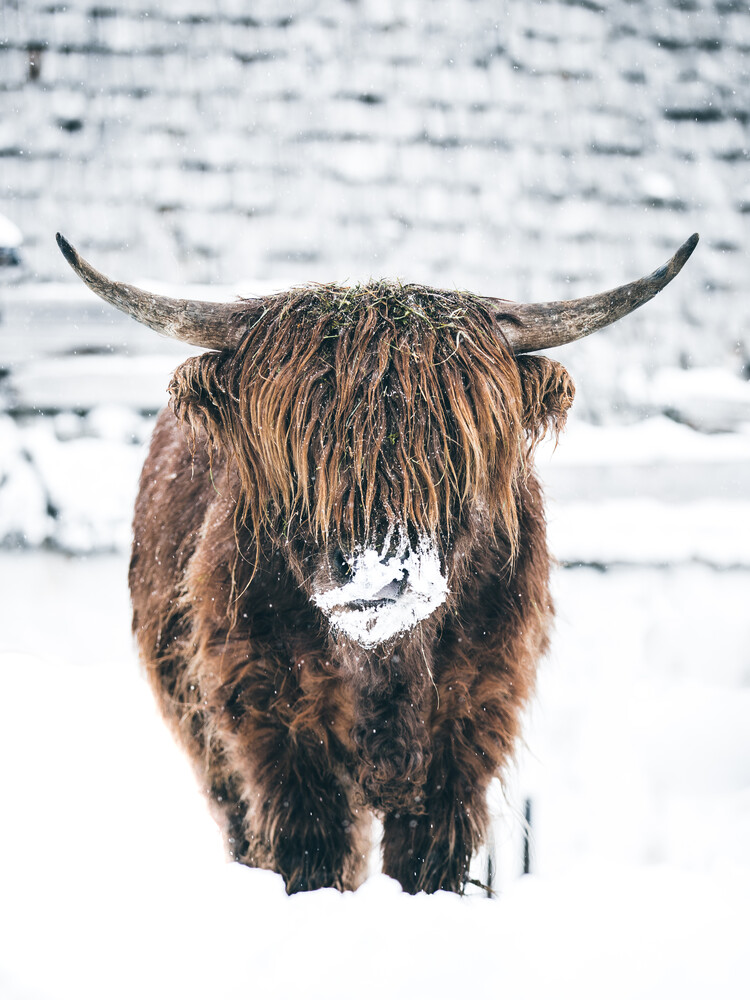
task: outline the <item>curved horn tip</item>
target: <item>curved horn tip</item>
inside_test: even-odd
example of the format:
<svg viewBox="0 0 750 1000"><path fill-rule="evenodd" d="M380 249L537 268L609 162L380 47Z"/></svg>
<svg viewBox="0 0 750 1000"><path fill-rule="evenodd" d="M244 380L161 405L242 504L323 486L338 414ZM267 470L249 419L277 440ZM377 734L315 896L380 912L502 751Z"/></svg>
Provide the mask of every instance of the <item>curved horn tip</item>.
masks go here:
<svg viewBox="0 0 750 1000"><path fill-rule="evenodd" d="M682 269L684 265L692 254L699 240L699 233L694 233L682 244L668 261L645 279L648 282L658 282L662 288L671 281Z"/></svg>
<svg viewBox="0 0 750 1000"><path fill-rule="evenodd" d="M507 318L519 328L505 331L505 335L514 353L519 354L542 349L549 349L570 343L613 323L651 299L677 276L697 245L700 234L694 233L686 240L666 263L645 277L602 293L573 300L557 302L508 304L497 316L498 323Z"/></svg>
<svg viewBox="0 0 750 1000"><path fill-rule="evenodd" d="M77 258L77 253L70 243L58 232L56 235L56 241L60 250L69 264L73 265Z"/></svg>
<svg viewBox="0 0 750 1000"><path fill-rule="evenodd" d="M86 285L97 295L106 302L157 332L195 346L216 350L236 347L242 332L242 327L234 327L233 323L237 308L236 304L208 302L178 299L148 293L134 286L114 281L102 274L89 264L61 234L57 232L56 241L67 262Z"/></svg>
<svg viewBox="0 0 750 1000"><path fill-rule="evenodd" d="M685 262L693 252L699 241L699 234L696 232L691 235L680 247L674 256L680 259L681 264Z"/></svg>

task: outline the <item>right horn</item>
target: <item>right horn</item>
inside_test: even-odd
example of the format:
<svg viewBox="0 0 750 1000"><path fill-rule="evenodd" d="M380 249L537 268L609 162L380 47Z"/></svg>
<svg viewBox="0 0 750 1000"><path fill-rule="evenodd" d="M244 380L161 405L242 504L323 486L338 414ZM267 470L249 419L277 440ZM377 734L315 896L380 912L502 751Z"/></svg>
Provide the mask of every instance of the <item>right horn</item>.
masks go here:
<svg viewBox="0 0 750 1000"><path fill-rule="evenodd" d="M615 322L651 299L677 275L696 247L699 237L697 233L688 238L668 262L648 276L605 292L577 299L540 303L518 303L497 299L488 300L498 307L496 320L514 354L554 348L575 341Z"/></svg>
<svg viewBox="0 0 750 1000"><path fill-rule="evenodd" d="M72 268L90 289L103 299L140 322L161 333L196 346L217 350L236 347L247 328L247 319L250 302L246 300L234 304L178 299L152 294L130 285L113 281L91 266L59 232L56 237L59 248ZM264 308L263 299L252 300L259 317ZM246 322L238 325L234 320L240 314Z"/></svg>

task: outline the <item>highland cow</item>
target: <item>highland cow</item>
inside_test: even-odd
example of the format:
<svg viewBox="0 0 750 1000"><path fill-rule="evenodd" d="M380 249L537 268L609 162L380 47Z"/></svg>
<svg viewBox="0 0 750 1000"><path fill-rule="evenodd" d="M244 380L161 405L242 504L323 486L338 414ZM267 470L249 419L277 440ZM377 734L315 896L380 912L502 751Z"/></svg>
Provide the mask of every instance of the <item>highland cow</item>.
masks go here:
<svg viewBox="0 0 750 1000"><path fill-rule="evenodd" d="M103 277L58 236L66 260L98 295L156 330L210 350L179 365L169 386L171 405L158 419L137 498L130 576L135 636L161 711L191 760L234 860L281 873L289 893L325 886L354 889L364 878L372 811L382 819L382 868L409 892L464 889L470 860L488 831L487 787L510 762L539 659L547 647L552 608L542 495L531 465L535 446L546 432L560 433L575 390L562 364L530 352L567 343L615 321L651 298L677 274L698 242L693 235L662 269L613 291L569 302L526 304L384 281L354 287L308 286L259 299L220 305L158 297Z"/></svg>

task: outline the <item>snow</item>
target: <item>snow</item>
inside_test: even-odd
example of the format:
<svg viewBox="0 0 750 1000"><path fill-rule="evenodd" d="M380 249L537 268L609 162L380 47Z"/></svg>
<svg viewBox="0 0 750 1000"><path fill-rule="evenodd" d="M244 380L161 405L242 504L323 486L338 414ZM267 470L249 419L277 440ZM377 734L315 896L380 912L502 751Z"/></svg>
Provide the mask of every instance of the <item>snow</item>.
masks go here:
<svg viewBox="0 0 750 1000"><path fill-rule="evenodd" d="M685 370L667 367L661 368L646 375L643 370L633 367L623 374L623 388L631 402L652 410L664 410L678 415L686 423L710 432L731 430L742 424L750 424L750 382L735 375L727 369L713 368L689 369Z"/></svg>
<svg viewBox="0 0 750 1000"><path fill-rule="evenodd" d="M71 919L64 904L45 909L38 929L52 931L35 984L38 996L113 997L202 997L218 995L273 998L434 997L495 993L521 998L557 996L635 998L743 996L742 927L735 922L749 884L729 871L716 881L699 876L681 878L662 868L645 876L633 871L578 874L551 885L532 877L516 884L500 904L446 896L407 898L384 876L373 877L357 894L339 895L333 889L285 900L279 880L268 873L232 870L196 874L187 884L184 873L171 868L155 880L123 887L108 880L88 903L107 909L111 891L120 890L120 907L134 910L132 923L116 912L114 921L73 921L75 931L86 933L85 941L74 948L54 930Z"/></svg>
<svg viewBox="0 0 750 1000"><path fill-rule="evenodd" d="M313 601L329 618L333 628L340 630L364 648L371 648L407 631L426 618L445 601L448 591L446 579L441 570L440 557L436 541L428 536L420 537L415 548L410 547L407 531L401 529L399 540L391 552L392 532L388 533L380 548L360 547L353 552L350 563L350 578L342 585L329 588L314 595ZM356 607L362 601L382 601L378 607Z"/></svg>
<svg viewBox="0 0 750 1000"><path fill-rule="evenodd" d="M571 466L594 465L653 465L665 462L715 463L725 461L750 461L750 426L738 428L735 433L705 434L663 416L655 416L632 423L597 426L583 421L572 415L557 447L548 437L536 451L536 463L543 476L548 464Z"/></svg>
<svg viewBox="0 0 750 1000"><path fill-rule="evenodd" d="M628 498L591 503L583 502L549 506L549 544L557 558L565 562L659 564L696 560L724 566L750 566L750 531L748 527L749 501L707 500L676 504L647 499Z"/></svg>
<svg viewBox="0 0 750 1000"><path fill-rule="evenodd" d="M375 871L356 894L324 890L287 899L279 876L223 863L220 841L182 755L174 748L135 663L129 632L124 556L75 559L41 553L0 554L0 603L5 619L0 641L0 678L6 710L0 733L0 794L8 807L0 833L0 995L9 1000L234 996L321 998L498 995L520 998L747 997L750 878L750 701L749 574L691 564L667 569L561 570L554 579L559 621L550 658L541 668L537 702L526 729L526 747L505 799L497 796L500 897L405 896L395 882ZM534 874L520 878L519 813L524 797L532 798Z"/></svg>
<svg viewBox="0 0 750 1000"><path fill-rule="evenodd" d="M0 215L0 247L10 249L15 249L21 246L23 239L21 231L12 221L3 215Z"/></svg>
<svg viewBox="0 0 750 1000"><path fill-rule="evenodd" d="M130 410L110 406L105 409L92 410L84 420L69 413L60 415L56 420L38 419L19 424L6 415L0 414L0 542L33 546L50 543L66 551L80 553L128 548L133 505L140 468L145 457L145 446L140 440L151 427Z"/></svg>
<svg viewBox="0 0 750 1000"><path fill-rule="evenodd" d="M16 366L12 378L12 387L16 405L23 409L58 410L74 410L87 409L102 402L102 386L106 386L106 400L108 404L134 408L136 411L160 408L168 403L167 387L177 362L171 354L130 357L100 355L60 357L38 360L28 365L20 364Z"/></svg>

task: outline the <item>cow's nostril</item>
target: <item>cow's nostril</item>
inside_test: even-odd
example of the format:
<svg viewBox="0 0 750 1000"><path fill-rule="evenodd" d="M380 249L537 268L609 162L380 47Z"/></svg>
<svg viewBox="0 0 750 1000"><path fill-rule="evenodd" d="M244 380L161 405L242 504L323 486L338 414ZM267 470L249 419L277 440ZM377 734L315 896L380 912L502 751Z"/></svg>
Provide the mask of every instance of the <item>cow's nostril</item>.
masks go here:
<svg viewBox="0 0 750 1000"><path fill-rule="evenodd" d="M351 577L352 569L350 564L343 553L339 548L334 552L333 561L335 566L341 576L346 578Z"/></svg>

